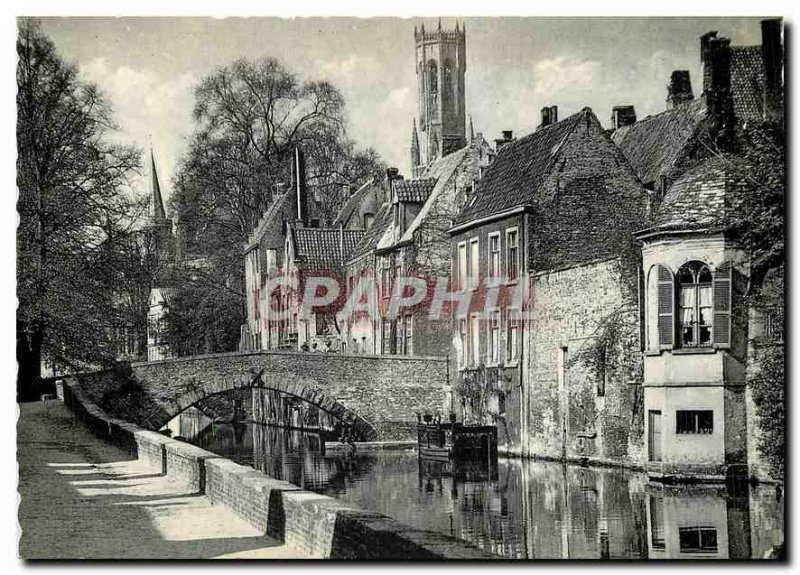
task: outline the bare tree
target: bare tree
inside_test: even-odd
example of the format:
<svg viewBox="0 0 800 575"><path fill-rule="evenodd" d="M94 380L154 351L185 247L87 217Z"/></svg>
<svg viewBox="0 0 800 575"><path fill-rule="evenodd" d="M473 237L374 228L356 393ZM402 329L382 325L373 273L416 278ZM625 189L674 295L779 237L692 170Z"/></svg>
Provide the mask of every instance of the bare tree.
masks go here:
<svg viewBox="0 0 800 575"><path fill-rule="evenodd" d="M109 144L106 137L114 127L110 108L95 86L80 81L75 68L61 60L53 45L41 32L36 21L20 20L17 48L17 173L19 226L17 234L17 273L19 306L17 316L18 392L24 390L40 377L43 358L67 367L110 361L113 355L108 339L107 320L114 305L114 291L99 271L104 269L109 231L129 231L135 222L136 202L129 192L128 177L139 167L139 152L132 148Z"/></svg>

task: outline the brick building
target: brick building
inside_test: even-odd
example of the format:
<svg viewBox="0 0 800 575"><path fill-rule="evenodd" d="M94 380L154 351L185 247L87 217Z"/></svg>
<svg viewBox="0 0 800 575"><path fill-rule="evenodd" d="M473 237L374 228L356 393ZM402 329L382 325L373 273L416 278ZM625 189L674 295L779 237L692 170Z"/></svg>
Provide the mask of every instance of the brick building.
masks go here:
<svg viewBox="0 0 800 575"><path fill-rule="evenodd" d="M636 341L636 267L630 263L632 233L646 222L647 192L589 108L558 122L556 107L546 107L539 130L520 139L503 143L472 198L462 209L450 231L454 286L471 301L467 312L454 317L452 338L456 365L455 389L464 419L498 424L500 437L512 450L528 455L614 457L627 457L634 442L628 437L637 391ZM615 370L587 366L579 352L596 344L605 321L618 322L619 342L602 351Z"/></svg>
<svg viewBox="0 0 800 575"><path fill-rule="evenodd" d="M588 108L558 123L555 107L543 108L541 126L531 135L505 144L450 230L454 286L471 301L467 312L456 314L453 329L456 405L465 419L497 424L510 450L524 455L645 465L652 475L698 474L715 479L744 472L757 461L752 439L757 430L752 402L745 384L752 346L747 344L754 324L767 323L744 308L742 297L750 263L726 229L726 218L743 177L735 152L735 133L748 122L782 119L780 22L764 21L762 47L733 47L713 32L700 38L704 77L702 96L695 100L687 72L677 70L670 78L664 112L637 122L632 105L613 108L611 139Z"/></svg>

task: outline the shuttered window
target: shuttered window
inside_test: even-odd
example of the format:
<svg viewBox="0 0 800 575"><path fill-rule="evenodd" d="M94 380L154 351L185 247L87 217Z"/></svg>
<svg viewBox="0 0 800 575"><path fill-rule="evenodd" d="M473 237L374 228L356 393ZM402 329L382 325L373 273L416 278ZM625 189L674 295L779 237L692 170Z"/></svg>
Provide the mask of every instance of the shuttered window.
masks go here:
<svg viewBox="0 0 800 575"><path fill-rule="evenodd" d="M667 268L663 266L658 266L658 331L659 347L670 349L674 347L674 334L675 330L674 315L675 294L673 277L671 271Z"/></svg>
<svg viewBox="0 0 800 575"><path fill-rule="evenodd" d="M731 345L731 321L732 299L732 268L730 263L724 263L714 272L713 287L713 342L716 347L729 348Z"/></svg>

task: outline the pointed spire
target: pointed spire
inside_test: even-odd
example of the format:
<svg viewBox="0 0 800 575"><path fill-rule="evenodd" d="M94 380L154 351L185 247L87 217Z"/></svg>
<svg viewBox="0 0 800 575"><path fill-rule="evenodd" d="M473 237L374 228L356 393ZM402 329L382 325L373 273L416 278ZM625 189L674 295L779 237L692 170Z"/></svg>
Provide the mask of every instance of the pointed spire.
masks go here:
<svg viewBox="0 0 800 575"><path fill-rule="evenodd" d="M166 216L155 163L153 150L151 146L150 150L151 160L151 198L150 215L154 224L163 224L166 220Z"/></svg>
<svg viewBox="0 0 800 575"><path fill-rule="evenodd" d="M441 22L441 18L439 18L438 21L438 31L441 31L442 27Z"/></svg>
<svg viewBox="0 0 800 575"><path fill-rule="evenodd" d="M473 120L471 114L469 116L469 143L473 143L475 137L473 124Z"/></svg>
<svg viewBox="0 0 800 575"><path fill-rule="evenodd" d="M412 173L416 174L417 167L421 164L420 157L420 151L418 135L415 118L412 118L412 131L411 154Z"/></svg>
<svg viewBox="0 0 800 575"><path fill-rule="evenodd" d="M455 29L456 33L460 32L459 31L459 23L457 19L456 18Z"/></svg>

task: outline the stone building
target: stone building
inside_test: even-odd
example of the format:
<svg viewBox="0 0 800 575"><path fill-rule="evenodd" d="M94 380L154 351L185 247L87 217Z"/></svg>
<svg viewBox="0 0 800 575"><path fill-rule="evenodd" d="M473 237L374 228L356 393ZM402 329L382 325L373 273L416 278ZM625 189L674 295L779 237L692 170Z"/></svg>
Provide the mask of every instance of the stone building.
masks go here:
<svg viewBox="0 0 800 575"><path fill-rule="evenodd" d="M466 130L465 84L466 62L466 30L457 23L454 30L442 29L440 19L435 30L426 30L423 24L418 31L415 25L414 36L419 118L419 130L422 135L422 146L418 135L416 120L413 124L411 148L412 175L415 179L421 177L426 168L439 159L467 145Z"/></svg>
<svg viewBox="0 0 800 575"><path fill-rule="evenodd" d="M411 151L412 179L405 179L393 168L387 172L386 187L390 196L376 216L375 224L356 247L348 263L347 278L348 293L358 291L363 303L362 310L349 316L347 320L349 349L362 353L416 355L445 355L450 351L450 318L431 318L428 312L429 299L438 277L449 277L450 267L448 229L459 210L471 197L475 184L494 159L495 151L480 133L466 132L464 80L465 72L465 31L456 24L455 30L443 30L440 22L436 31L415 30L416 70L419 99L419 125L424 145L420 147L416 121L413 128ZM389 309L398 278L418 278L425 286L426 296L416 304Z"/></svg>
<svg viewBox="0 0 800 575"><path fill-rule="evenodd" d="M497 156L450 229L454 286L471 304L454 314L455 407L467 421L495 422L509 451L531 456L644 466L653 477L700 475L711 481L749 472L757 462L753 442L755 416L745 376L752 363L751 327L767 323L745 308L742 297L749 277L749 261L725 226L742 181L742 169L736 157L736 133L750 122L782 119L782 53L779 21L762 22L762 47L731 47L729 41L710 32L700 39L704 90L695 99L688 73L677 69L670 77L665 111L637 122L633 106L616 106L612 113L612 130L605 132L589 108L559 122L554 106L543 107L541 126L531 135L502 144Z"/></svg>
<svg viewBox="0 0 800 575"><path fill-rule="evenodd" d="M347 351L344 329L337 316L344 306L346 300L345 283L345 262L364 234L364 230L337 228L305 228L300 225L289 225L286 239L284 275L288 289L282 289L281 311L288 322L284 342L287 348L326 351ZM321 280L331 281L339 291L338 296L328 303L320 306L311 306L310 297L315 295L324 296L308 282Z"/></svg>
<svg viewBox="0 0 800 575"><path fill-rule="evenodd" d="M455 312L452 335L457 409L466 420L497 424L501 441L512 451L526 455L604 459L636 457L640 444L632 430L641 425L641 379L639 374L637 312L637 271L631 234L646 222L647 192L589 108L558 122L556 107L543 108L541 127L530 135L502 144L494 161L450 229L454 285L470 302L469 310Z"/></svg>
<svg viewBox="0 0 800 575"><path fill-rule="evenodd" d="M305 325L301 331L293 316L285 317L289 304L289 293L279 288L267 293L264 288L270 280L287 276L287 270L303 270L301 275L308 276L308 265L317 266L318 272L339 277L341 264L337 262L334 270L325 268L321 259L331 254L318 254L315 250L328 244L326 238L335 236L342 229L346 238L347 254L352 247L353 238L360 238L361 234L354 231L371 227L386 195L380 183L368 182L357 189L353 189L334 222L328 222L322 215L322 210L316 199L308 195L305 179L305 169L302 151L297 148L293 159L291 188L278 193L250 236L244 248L245 269L246 323L241 327L240 350L276 349L299 348L298 331L305 333ZM290 247L295 251L288 253Z"/></svg>

